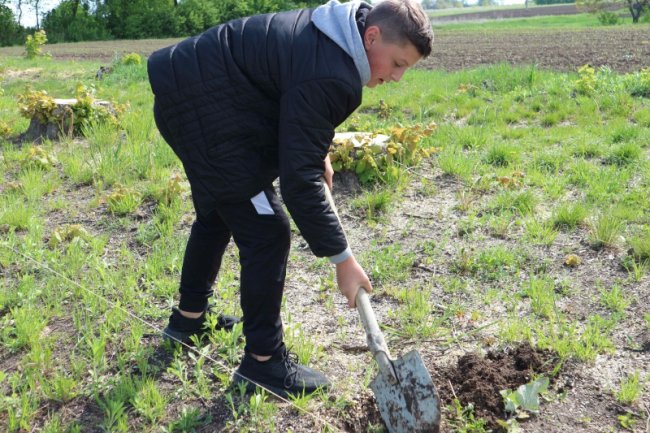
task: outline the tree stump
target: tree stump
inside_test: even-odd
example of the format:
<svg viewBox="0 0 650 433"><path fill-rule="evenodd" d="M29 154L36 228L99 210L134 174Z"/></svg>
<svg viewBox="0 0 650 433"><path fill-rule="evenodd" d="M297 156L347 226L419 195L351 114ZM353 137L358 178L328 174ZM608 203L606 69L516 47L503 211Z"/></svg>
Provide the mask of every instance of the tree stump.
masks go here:
<svg viewBox="0 0 650 433"><path fill-rule="evenodd" d="M32 117L30 124L26 132L20 135L17 142L41 142L46 139L53 140L58 140L61 135L68 136L72 136L74 132L74 115L73 106L77 103L77 99L73 98L69 99L54 99L56 106L52 112L52 116L55 120L45 123L37 116ZM103 107L113 114L116 111L109 101L95 100L92 105L95 107Z"/></svg>

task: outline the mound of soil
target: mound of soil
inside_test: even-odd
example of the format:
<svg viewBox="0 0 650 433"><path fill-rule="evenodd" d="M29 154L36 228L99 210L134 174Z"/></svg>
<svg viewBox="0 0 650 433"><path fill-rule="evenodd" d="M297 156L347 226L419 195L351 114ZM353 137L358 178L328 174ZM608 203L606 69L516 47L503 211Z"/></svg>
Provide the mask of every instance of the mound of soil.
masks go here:
<svg viewBox="0 0 650 433"><path fill-rule="evenodd" d="M506 389L514 389L531 381L534 374L547 374L554 366L554 356L548 352L535 350L529 344L525 343L509 351L489 352L484 358L475 353L466 354L459 359L456 366L446 370L438 370L442 380L433 379L440 387L440 394L445 404L451 404L455 395L463 405L473 404L476 416L486 420L489 427L498 430L497 420L504 419L504 403L499 391Z"/></svg>

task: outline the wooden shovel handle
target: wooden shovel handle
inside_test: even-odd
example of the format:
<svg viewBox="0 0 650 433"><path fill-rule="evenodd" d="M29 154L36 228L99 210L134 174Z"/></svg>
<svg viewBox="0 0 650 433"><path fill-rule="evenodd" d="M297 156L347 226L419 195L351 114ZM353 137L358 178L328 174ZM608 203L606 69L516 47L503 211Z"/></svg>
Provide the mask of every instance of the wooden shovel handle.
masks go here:
<svg viewBox="0 0 650 433"><path fill-rule="evenodd" d="M363 287L359 287L355 300L357 309L359 313L366 334L368 347L378 364L381 371L389 374L394 377L395 375L394 370L390 361L390 353L384 338L383 334L380 329L373 310L370 303L369 295Z"/></svg>
<svg viewBox="0 0 650 433"><path fill-rule="evenodd" d="M368 347L379 366L380 370L389 374L395 378L394 370L390 361L390 354L382 332L381 332L369 299L369 295L363 287L359 287L355 299L356 307L359 313L366 334ZM339 215L330 190L324 179L323 180L326 199L340 222Z"/></svg>

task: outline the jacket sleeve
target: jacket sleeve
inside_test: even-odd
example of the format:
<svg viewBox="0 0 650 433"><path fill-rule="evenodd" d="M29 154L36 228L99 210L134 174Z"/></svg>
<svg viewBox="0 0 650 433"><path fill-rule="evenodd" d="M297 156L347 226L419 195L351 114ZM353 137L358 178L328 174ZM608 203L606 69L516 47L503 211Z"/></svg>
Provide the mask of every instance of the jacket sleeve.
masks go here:
<svg viewBox="0 0 650 433"><path fill-rule="evenodd" d="M335 128L356 108L355 97L361 99L349 84L339 80L314 80L291 88L282 96L280 106L279 141L279 159L281 191L285 203L292 217L314 254L319 257L331 257L346 252L347 242L340 223L326 199L322 179L324 172L324 161L333 138Z"/></svg>

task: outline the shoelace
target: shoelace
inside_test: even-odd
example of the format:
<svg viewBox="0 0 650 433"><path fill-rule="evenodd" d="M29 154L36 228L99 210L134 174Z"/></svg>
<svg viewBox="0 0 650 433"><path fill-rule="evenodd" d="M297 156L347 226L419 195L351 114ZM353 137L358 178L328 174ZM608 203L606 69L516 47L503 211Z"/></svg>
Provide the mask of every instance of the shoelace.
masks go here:
<svg viewBox="0 0 650 433"><path fill-rule="evenodd" d="M285 355L283 360L285 367L287 370L287 374L284 379L283 384L286 389L290 388L294 386L298 372L297 364L298 362L298 358L296 354L286 349Z"/></svg>

